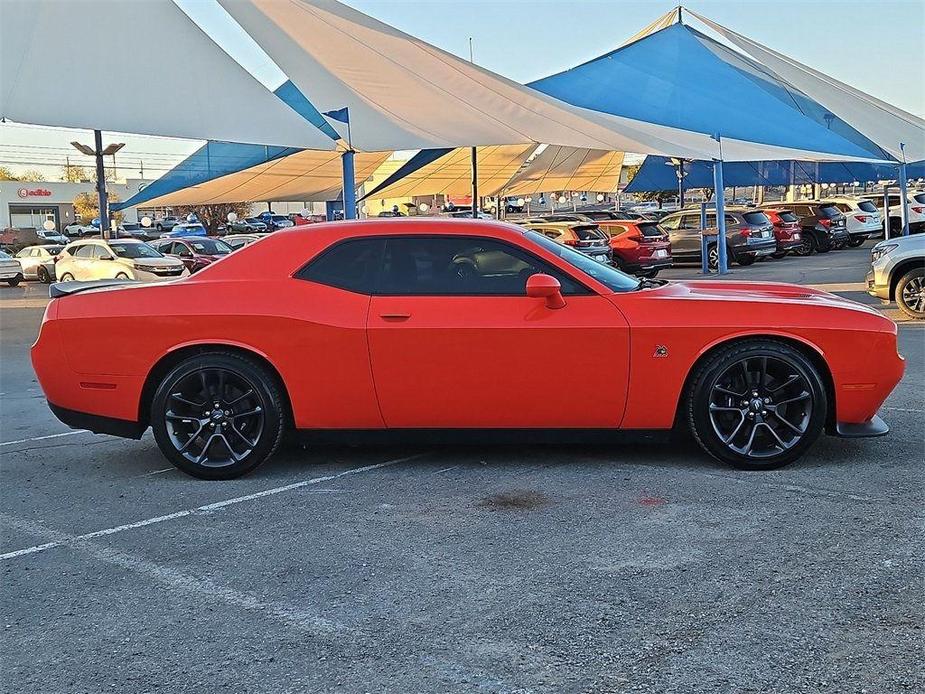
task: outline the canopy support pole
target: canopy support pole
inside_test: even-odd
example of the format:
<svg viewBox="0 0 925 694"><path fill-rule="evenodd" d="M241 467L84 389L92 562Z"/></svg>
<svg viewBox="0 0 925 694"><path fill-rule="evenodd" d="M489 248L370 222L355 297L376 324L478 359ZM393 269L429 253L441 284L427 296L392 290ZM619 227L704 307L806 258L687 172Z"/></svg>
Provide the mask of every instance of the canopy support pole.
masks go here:
<svg viewBox="0 0 925 694"><path fill-rule="evenodd" d="M707 202L703 201L700 204L700 219L701 241L701 273L705 275L710 274L707 238L704 233L706 229Z"/></svg>
<svg viewBox="0 0 925 694"><path fill-rule="evenodd" d="M890 231L889 198L889 187L884 185L883 196L883 213L884 239L890 239Z"/></svg>
<svg viewBox="0 0 925 694"><path fill-rule="evenodd" d="M478 174L477 147L471 147L471 162L472 184L472 217L476 219L478 218L479 201L478 200Z"/></svg>
<svg viewBox="0 0 925 694"><path fill-rule="evenodd" d="M99 203L100 231L102 239L110 239L110 226L108 212L108 205L104 167L103 158L102 135L100 130L94 130L96 172Z"/></svg>
<svg viewBox="0 0 925 694"><path fill-rule="evenodd" d="M719 274L723 275L728 273L728 265L724 208L723 159L717 159L713 161L714 181L714 194L717 223L717 230L718 270Z"/></svg>
<svg viewBox="0 0 925 694"><path fill-rule="evenodd" d="M899 166L899 173L898 180L900 192L902 236L908 236L910 232L909 225L908 197L907 182L907 174L906 163L902 162Z"/></svg>
<svg viewBox="0 0 925 694"><path fill-rule="evenodd" d="M356 219L356 200L355 177L355 164L354 160L355 152L352 150L346 150L342 155L343 189L344 220L351 220Z"/></svg>

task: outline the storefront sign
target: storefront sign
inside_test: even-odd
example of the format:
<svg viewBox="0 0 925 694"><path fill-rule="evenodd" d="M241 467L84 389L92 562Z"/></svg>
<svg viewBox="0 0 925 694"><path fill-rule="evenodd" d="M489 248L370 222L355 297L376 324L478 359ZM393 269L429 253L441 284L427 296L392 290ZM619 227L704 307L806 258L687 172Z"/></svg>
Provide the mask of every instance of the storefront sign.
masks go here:
<svg viewBox="0 0 925 694"><path fill-rule="evenodd" d="M35 197L49 197L52 195L51 191L43 188L30 189L24 188L18 189L18 195L20 198Z"/></svg>

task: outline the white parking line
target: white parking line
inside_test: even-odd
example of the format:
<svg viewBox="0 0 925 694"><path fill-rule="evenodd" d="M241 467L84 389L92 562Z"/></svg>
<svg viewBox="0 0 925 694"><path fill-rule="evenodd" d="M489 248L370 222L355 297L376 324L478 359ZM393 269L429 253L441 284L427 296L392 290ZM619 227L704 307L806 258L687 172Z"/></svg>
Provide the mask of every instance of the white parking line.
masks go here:
<svg viewBox="0 0 925 694"><path fill-rule="evenodd" d="M61 433L30 438L0 443L0 446L6 446L32 442L80 434L87 433L92 433L86 430L77 430L73 431L69 431Z"/></svg>
<svg viewBox="0 0 925 694"><path fill-rule="evenodd" d="M925 409L904 408L888 406L884 406L880 409L904 412L917 413L925 413Z"/></svg>
<svg viewBox="0 0 925 694"><path fill-rule="evenodd" d="M200 513L207 513L233 505L341 478L347 476L391 466L421 457L428 453L420 453L380 463L346 470L336 474L313 478L295 483L258 492L172 513L85 534L9 552L0 555L1 561L39 552L65 544L114 534Z"/></svg>

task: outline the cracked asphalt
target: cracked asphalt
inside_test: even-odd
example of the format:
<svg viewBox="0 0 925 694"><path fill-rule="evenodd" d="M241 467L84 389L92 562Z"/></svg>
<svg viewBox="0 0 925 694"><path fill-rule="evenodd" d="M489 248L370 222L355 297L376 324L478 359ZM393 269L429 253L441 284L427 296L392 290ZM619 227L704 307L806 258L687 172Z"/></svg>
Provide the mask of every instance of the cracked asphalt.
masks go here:
<svg viewBox="0 0 925 694"><path fill-rule="evenodd" d="M139 442L68 431L47 411L27 357L42 313L44 287L0 288L0 605L2 609L1 689L9 693L186 692L679 692L923 692L923 558L925 326L903 321L899 333L908 372L881 412L893 429L885 439L845 440L823 437L804 460L784 469L751 475L720 466L689 443L647 442L621 446L285 447L275 459L244 479L213 484L183 476L162 459L149 433ZM855 286L863 280L868 247L735 269L733 277L819 283L863 302L877 304ZM696 277L696 268L678 268L664 275Z"/></svg>

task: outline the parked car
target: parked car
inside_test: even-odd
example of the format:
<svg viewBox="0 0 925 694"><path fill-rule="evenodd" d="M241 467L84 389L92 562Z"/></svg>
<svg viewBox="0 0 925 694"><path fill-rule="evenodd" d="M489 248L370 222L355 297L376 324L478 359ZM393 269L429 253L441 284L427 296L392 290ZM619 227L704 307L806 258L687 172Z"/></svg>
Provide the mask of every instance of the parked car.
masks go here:
<svg viewBox="0 0 925 694"><path fill-rule="evenodd" d="M78 238L88 234L98 233L99 231L98 227L94 227L91 225L85 225L80 222L75 221L65 226L63 230L64 236L70 239Z"/></svg>
<svg viewBox="0 0 925 694"><path fill-rule="evenodd" d="M69 240L67 237L55 230L36 229L36 234L44 243L51 244L57 244L66 245Z"/></svg>
<svg viewBox="0 0 925 694"><path fill-rule="evenodd" d="M456 208L456 209L439 213L437 216L441 216L446 218L463 219L473 219L471 208ZM477 219L490 220L494 219L492 215L479 211ZM391 214L388 216L396 216ZM383 216L381 213L379 216Z"/></svg>
<svg viewBox="0 0 925 694"><path fill-rule="evenodd" d="M181 223L180 217L172 216L166 216L155 221L154 226L157 231L170 231L177 225Z"/></svg>
<svg viewBox="0 0 925 694"><path fill-rule="evenodd" d="M185 473L207 479L229 479L248 473L274 454L287 428L355 441L358 431L406 441L423 434L477 441L488 428L496 440L505 435L521 443L556 435L586 442L589 430L614 436L621 430L670 430L680 423L708 454L731 466L764 471L799 460L823 432L848 437L883 436L890 428L875 414L903 376L904 362L898 352L896 325L879 311L811 287L768 283L638 280L536 232L501 223L432 219L325 225L268 237L244 254L234 254L182 282L128 288L112 282L51 285L53 296L31 355L37 378L53 412L65 425L138 439L150 426L163 455Z"/></svg>
<svg viewBox="0 0 925 694"><path fill-rule="evenodd" d="M868 293L887 302L896 300L897 305L906 315L916 319L925 319L925 235L917 234L904 237L900 236L879 242L871 250L871 269L867 275Z"/></svg>
<svg viewBox="0 0 925 694"><path fill-rule="evenodd" d="M264 212L257 216L261 221L265 223L268 231L273 231L293 227L294 223L285 215L269 212Z"/></svg>
<svg viewBox="0 0 925 694"><path fill-rule="evenodd" d="M217 260L232 252L233 248L221 240L198 237L191 238L172 238L151 242L150 245L166 256L175 257L182 261L191 274L206 267Z"/></svg>
<svg viewBox="0 0 925 694"><path fill-rule="evenodd" d="M24 279L36 279L47 284L52 282L56 277L55 265L58 256L65 246L58 244L29 246L19 251L15 256L21 266Z"/></svg>
<svg viewBox="0 0 925 694"><path fill-rule="evenodd" d="M786 256L788 252L801 250L803 246L802 235L799 218L792 211L782 206L775 208L762 208L773 225L777 248L776 252L771 255L772 258L780 259Z"/></svg>
<svg viewBox="0 0 925 694"><path fill-rule="evenodd" d="M920 233L925 231L925 191L909 191L907 195L907 206L909 218L910 233ZM901 195L897 192L889 194L888 203L889 203L888 212L891 236L900 233L902 228L901 215ZM863 198L870 200L883 215L884 198L883 194L864 194Z"/></svg>
<svg viewBox="0 0 925 694"><path fill-rule="evenodd" d="M14 287L24 280L23 270L19 262L8 253L4 251L0 250L0 281L6 282L9 286Z"/></svg>
<svg viewBox="0 0 925 694"><path fill-rule="evenodd" d="M671 246L668 234L654 221L619 221L611 220L599 222L600 229L609 236L614 265L625 272L648 278L654 278L661 270L672 266Z"/></svg>
<svg viewBox="0 0 925 694"><path fill-rule="evenodd" d="M654 210L650 210L645 212L640 215L641 218L652 221L659 221L672 212L665 210L660 210L656 209Z"/></svg>
<svg viewBox="0 0 925 694"><path fill-rule="evenodd" d="M734 262L742 266L751 265L758 258L771 255L778 250L772 223L761 209L728 207L725 211L727 257L730 263ZM666 216L658 224L669 233L673 262L701 262L700 210L686 209ZM703 233L707 238L708 267L715 269L719 264L719 249L716 242L718 231L715 209L709 209L706 215L706 228Z"/></svg>
<svg viewBox="0 0 925 694"><path fill-rule="evenodd" d="M267 235L265 234L231 234L224 237L222 241L233 250L236 250L250 244L259 239Z"/></svg>
<svg viewBox="0 0 925 694"><path fill-rule="evenodd" d="M325 220L324 215L304 215L300 213L290 213L288 217L293 223L294 226L302 226L315 223L318 223Z"/></svg>
<svg viewBox="0 0 925 694"><path fill-rule="evenodd" d="M248 217L250 218L237 219L229 224L229 228L232 233L258 233L267 232L268 228L266 223L255 217Z"/></svg>
<svg viewBox="0 0 925 694"><path fill-rule="evenodd" d="M786 203L787 207L799 218L800 222L803 247L799 252L805 256L815 252L822 253L844 247L849 241L846 218L834 203L826 201L799 201ZM762 207L776 207L781 203L764 203Z"/></svg>
<svg viewBox="0 0 925 694"><path fill-rule="evenodd" d="M606 210L594 209L582 209L577 211L588 219L597 222L610 220L617 221L628 221L639 220L643 218L642 214L621 210L616 210L610 209Z"/></svg>
<svg viewBox="0 0 925 694"><path fill-rule="evenodd" d="M196 222L184 222L175 225L170 231L162 234L161 239L167 238L199 236L206 237L208 234L207 230L203 224Z"/></svg>
<svg viewBox="0 0 925 694"><path fill-rule="evenodd" d="M146 243L135 239L126 239L113 241L97 240L82 240L71 243L60 252L56 266L57 275L60 281L84 281L105 279L136 280L151 282L188 276L189 272L179 259L166 257Z"/></svg>
<svg viewBox="0 0 925 694"><path fill-rule="evenodd" d="M828 199L846 216L846 225L849 235L848 246L857 247L861 245L871 236L882 235L883 223L879 211L871 200L848 196L836 196Z"/></svg>
<svg viewBox="0 0 925 694"><path fill-rule="evenodd" d="M569 246L599 262L610 264L613 260L613 254L610 246L609 237L594 222L556 221L549 221L542 218L517 222L522 226L540 232L546 237L564 245Z"/></svg>

